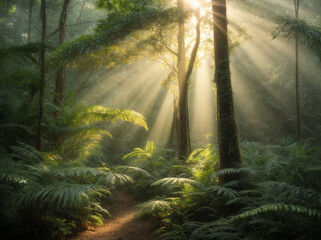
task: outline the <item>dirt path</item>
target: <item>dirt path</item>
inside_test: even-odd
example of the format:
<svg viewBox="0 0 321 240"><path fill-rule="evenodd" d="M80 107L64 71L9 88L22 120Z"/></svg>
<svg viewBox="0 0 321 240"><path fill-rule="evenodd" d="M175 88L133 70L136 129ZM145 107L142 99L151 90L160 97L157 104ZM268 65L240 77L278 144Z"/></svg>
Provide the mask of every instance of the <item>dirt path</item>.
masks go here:
<svg viewBox="0 0 321 240"><path fill-rule="evenodd" d="M134 207L136 205L140 203L136 201L125 191L121 191L114 194L114 203L110 211L112 218L107 220L103 226L90 230L83 232L72 240L152 240L152 230L153 223L149 220L144 220L137 218L138 212Z"/></svg>

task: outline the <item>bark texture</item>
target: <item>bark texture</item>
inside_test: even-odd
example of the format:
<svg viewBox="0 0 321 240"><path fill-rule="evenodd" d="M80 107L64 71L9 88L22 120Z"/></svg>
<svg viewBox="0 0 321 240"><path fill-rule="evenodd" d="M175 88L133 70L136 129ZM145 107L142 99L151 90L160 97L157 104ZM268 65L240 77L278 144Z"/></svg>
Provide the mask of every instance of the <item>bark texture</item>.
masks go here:
<svg viewBox="0 0 321 240"><path fill-rule="evenodd" d="M297 124L297 140L300 141L301 141L301 120L300 105L299 86L299 55L298 50L299 52L298 45L299 42L298 37L297 37L295 41L295 82L296 100L296 106ZM300 0L293 0L294 2L295 14L295 18L298 19L299 10Z"/></svg>
<svg viewBox="0 0 321 240"><path fill-rule="evenodd" d="M188 124L187 126L188 121L187 108L187 90L188 88L186 80L186 62L185 55L186 51L185 46L185 33L184 18L181 18L178 24L178 34L177 38L178 44L178 54L177 59L178 57L177 66L178 73L179 91L179 104L178 102L179 108L179 159L186 159L190 152L188 140L189 139ZM184 0L178 0L177 3L178 8L184 9Z"/></svg>
<svg viewBox="0 0 321 240"><path fill-rule="evenodd" d="M63 102L65 89L65 68L64 66L60 66L56 74L56 80L55 91L54 104L58 106L61 106ZM66 27L67 11L68 6L71 0L64 0L63 6L60 17L59 26L59 45L63 44L65 41L65 31Z"/></svg>
<svg viewBox="0 0 321 240"><path fill-rule="evenodd" d="M168 148L172 148L174 145L174 140L175 132L177 137L176 139L179 140L179 116L178 111L178 100L176 95L174 92L173 109L173 117L170 134L167 145Z"/></svg>
<svg viewBox="0 0 321 240"><path fill-rule="evenodd" d="M219 153L220 161L220 168L223 169L236 167L241 163L241 159L238 141L237 127L236 126L234 113L232 89L231 82L229 62L228 37L227 30L226 0L212 0L214 28L214 38L215 60L215 79L217 87L217 100L218 134ZM220 183L224 183L241 178L239 174L225 174L220 179Z"/></svg>
<svg viewBox="0 0 321 240"><path fill-rule="evenodd" d="M191 75L194 65L198 49L200 42L200 14L199 9L196 12L197 23L196 26L196 39L192 50L187 69L186 68L186 61L185 57L186 53L185 44L185 38L184 19L179 20L178 39L178 50L177 59L178 57L177 66L178 71L179 91L179 104L178 102L179 110L179 159L187 159L191 151L190 132L189 125L188 102L188 81ZM184 0L178 0L177 5L179 8L184 9Z"/></svg>
<svg viewBox="0 0 321 240"><path fill-rule="evenodd" d="M37 125L36 136L36 147L40 152L42 149L42 141L41 143L42 135L42 129L43 109L44 94L45 82L45 53L46 47L45 49L46 29L46 2L45 0L41 0L40 12L42 25L42 29L41 42L42 43L41 47L39 60L40 64L40 78L39 99L39 109Z"/></svg>

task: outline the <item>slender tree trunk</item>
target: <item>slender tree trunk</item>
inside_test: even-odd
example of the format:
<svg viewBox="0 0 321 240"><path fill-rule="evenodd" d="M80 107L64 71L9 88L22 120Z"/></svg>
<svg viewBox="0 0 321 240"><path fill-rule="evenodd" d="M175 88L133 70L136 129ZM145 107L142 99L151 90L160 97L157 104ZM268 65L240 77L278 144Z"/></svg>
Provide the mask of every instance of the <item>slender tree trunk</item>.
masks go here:
<svg viewBox="0 0 321 240"><path fill-rule="evenodd" d="M87 0L84 0L82 4L82 6L78 17L76 21L77 24L80 20L83 12L84 6Z"/></svg>
<svg viewBox="0 0 321 240"><path fill-rule="evenodd" d="M301 121L300 106L299 87L299 55L298 50L299 52L298 45L298 37L296 37L295 44L295 82L296 100L296 106L297 124L297 140L300 141L301 141ZM299 8L300 0L293 0L294 2L295 14L295 18L298 19Z"/></svg>
<svg viewBox="0 0 321 240"><path fill-rule="evenodd" d="M179 127L178 125L179 121L178 104L177 96L174 92L173 109L173 117L170 134L167 145L168 148L172 148L173 147L175 132L177 137L177 142L179 142Z"/></svg>
<svg viewBox="0 0 321 240"><path fill-rule="evenodd" d="M44 93L45 83L45 47L46 27L46 2L45 0L41 0L41 8L40 6L41 12L42 32L41 39L41 43L42 43L41 47L39 60L40 64L40 78L39 99L39 111L37 124L36 139L36 148L40 151L42 150L42 146L41 142L42 136L42 130L43 110Z"/></svg>
<svg viewBox="0 0 321 240"><path fill-rule="evenodd" d="M54 104L58 106L61 106L63 102L65 87L65 68L64 66L60 66L56 74L56 84L55 89ZM60 17L59 28L59 45L63 44L65 40L65 31L67 15L67 9L69 4L71 0L64 0L63 6Z"/></svg>
<svg viewBox="0 0 321 240"><path fill-rule="evenodd" d="M184 18L181 18L178 24L178 34L177 38L178 44L178 54L177 59L178 57L177 66L178 71L179 93L179 139L179 159L186 159L190 153L188 140L189 138L187 128L188 130L187 121L188 117L187 112L187 92L188 88L186 80L186 64L185 55L186 51L185 46L185 39ZM184 9L184 0L178 0L177 5L179 8Z"/></svg>
<svg viewBox="0 0 321 240"><path fill-rule="evenodd" d="M185 38L184 19L179 20L178 39L178 52L177 59L178 57L177 66L178 71L179 93L179 149L179 159L187 159L191 151L190 135L189 126L188 103L188 80L191 75L195 61L200 41L200 14L199 9L196 13L197 22L196 31L196 40L193 47L189 61L187 69L186 68L186 62L185 57L186 53L185 44ZM184 0L178 0L177 5L179 8L184 9Z"/></svg>
<svg viewBox="0 0 321 240"><path fill-rule="evenodd" d="M188 85L188 81L190 77L193 70L194 65L198 49L200 42L200 9L197 9L196 12L196 37L195 41L191 54L187 70L185 77L185 81L188 87ZM187 108L186 107L187 115L187 134L188 138L187 143L188 143L189 155L190 153L192 148L191 147L190 130L189 117L188 98L187 96L186 104ZM187 87L187 92L188 90L188 88Z"/></svg>
<svg viewBox="0 0 321 240"><path fill-rule="evenodd" d="M218 126L218 142L219 146L220 168L223 169L236 167L241 163L241 159L238 141L238 137L234 114L233 99L229 63L228 37L227 32L226 0L212 0L214 28L214 38L215 60L215 79L217 87L217 104ZM240 174L225 174L220 178L220 182L224 183L241 178Z"/></svg>
<svg viewBox="0 0 321 240"><path fill-rule="evenodd" d="M31 37L31 25L33 10L33 6L34 0L30 0L29 5L28 20L28 28L27 39L28 43L30 43Z"/></svg>

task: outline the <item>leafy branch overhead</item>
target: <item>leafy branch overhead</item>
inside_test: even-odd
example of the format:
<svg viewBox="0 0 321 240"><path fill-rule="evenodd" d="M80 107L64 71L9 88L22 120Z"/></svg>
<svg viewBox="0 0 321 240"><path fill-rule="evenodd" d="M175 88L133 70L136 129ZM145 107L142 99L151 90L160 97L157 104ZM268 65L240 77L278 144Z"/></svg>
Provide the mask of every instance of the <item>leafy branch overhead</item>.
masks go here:
<svg viewBox="0 0 321 240"><path fill-rule="evenodd" d="M145 128L147 131L148 129L147 124L143 115L131 110L109 109L105 108L101 106L87 106L81 111L77 113L73 120L76 123L81 125L84 124L91 124L103 121L112 121L119 120L133 123L134 124L138 125Z"/></svg>
<svg viewBox="0 0 321 240"><path fill-rule="evenodd" d="M59 64L66 64L67 62L80 56L97 50L101 47L109 47L124 39L130 34L137 30L145 30L152 26L155 23L165 25L174 22L183 17L182 11L176 8L163 9L153 8L149 8L141 12L132 12L127 14L119 13L110 13L107 18L99 23L95 30L95 34L91 35L84 35L72 42L67 43L58 48L54 54L53 53L52 62Z"/></svg>
<svg viewBox="0 0 321 240"><path fill-rule="evenodd" d="M149 0L98 0L96 3L96 7L106 9L110 10L108 11L119 12L128 13L132 11L138 11L143 9L147 6L153 1Z"/></svg>
<svg viewBox="0 0 321 240"><path fill-rule="evenodd" d="M278 25L271 35L275 38L279 36L284 37L291 40L298 38L300 42L308 47L312 51L318 54L321 62L321 29L315 26L308 24L306 21L298 19L298 20L293 18L289 16L279 16L276 21Z"/></svg>

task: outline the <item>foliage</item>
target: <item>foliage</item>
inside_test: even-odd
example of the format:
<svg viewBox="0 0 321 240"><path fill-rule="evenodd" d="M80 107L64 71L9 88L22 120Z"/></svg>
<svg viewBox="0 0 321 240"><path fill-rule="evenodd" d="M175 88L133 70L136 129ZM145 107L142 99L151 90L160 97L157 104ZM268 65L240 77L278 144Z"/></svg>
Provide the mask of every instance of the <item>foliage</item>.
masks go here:
<svg viewBox="0 0 321 240"><path fill-rule="evenodd" d="M245 142L241 146L243 158L243 167L236 169L225 169L219 171L212 169L208 172L204 163L204 155L209 156L208 161L215 158L215 154L212 150L214 146L208 146L204 149L195 150L191 162L196 162L198 155L200 160L199 166L191 164L192 169L197 166L198 170L194 172L195 176L185 179L172 177L158 180L152 186L167 186L162 199L156 198L140 206L144 214L148 213L155 217L160 227L157 231L162 239L207 239L318 239L321 233L318 227L320 223L321 215L320 203L321 197L321 190L318 184L319 177L310 173L320 171L320 160L315 154L320 151L320 147L314 147L304 144L295 144L284 146L263 145L256 143ZM248 177L244 180L229 182L223 185L218 184L217 177L221 174L228 174L236 172L244 174ZM222 208L237 206L242 209L233 215L227 216L222 215ZM199 177L204 174L213 178ZM158 200L162 203L157 210ZM177 183L185 183L178 188ZM197 183L196 179L200 180L208 179ZM174 199L169 196L176 195Z"/></svg>
<svg viewBox="0 0 321 240"><path fill-rule="evenodd" d="M147 6L151 4L152 1L148 0L137 0L133 1L125 0L99 0L96 2L96 6L99 8L105 8L111 11L128 13L134 11L138 11L143 9Z"/></svg>
<svg viewBox="0 0 321 240"><path fill-rule="evenodd" d="M9 47L0 49L1 72L0 77L1 88L0 89L1 108L0 137L0 227L4 238L45 239L58 239L91 225L95 226L102 225L104 218L109 216L109 212L100 203L110 197L113 190L118 186L134 182L133 178L126 174L103 166L90 167L89 156L99 145L102 135L111 136L105 126L118 120L135 124L147 130L145 119L141 114L130 110L110 109L100 106L85 106L76 102L76 95L71 91L62 106L58 107L52 104L51 85L47 86L44 104L45 108L43 125L44 133L43 139L45 152L39 152L34 148L35 124L38 111L36 105L38 96L39 70L38 66L39 44L35 43L25 45Z"/></svg>
<svg viewBox="0 0 321 240"><path fill-rule="evenodd" d="M277 26L272 35L275 39L278 35L292 40L297 38L302 44L307 45L308 48L319 56L321 62L321 33L320 28L309 24L305 21L299 19L297 20L288 16L279 16L277 19Z"/></svg>
<svg viewBox="0 0 321 240"><path fill-rule="evenodd" d="M1 168L0 177L1 185L0 190L3 197L1 200L1 228L10 235L15 234L19 234L23 227L25 236L32 236L36 235L46 237L46 233L45 229L50 229L51 234L66 229L62 235L71 233L71 230L89 225L97 225L101 224L104 216L109 215L108 211L101 207L100 201L110 195L110 191L116 184L131 181L131 178L125 175L113 173L109 169L105 168L96 169L87 167L83 164L75 161L71 162L58 162L53 160L53 156L42 155L42 162L34 162L33 156L11 154L2 152L0 162ZM25 148L25 152L29 151L26 145L19 149ZM53 234L50 238L56 238Z"/></svg>
<svg viewBox="0 0 321 240"><path fill-rule="evenodd" d="M143 30L150 27L156 20L159 24L163 24L165 25L176 20L182 13L177 9L167 9L147 8L146 10L137 12L131 12L127 14L117 13L113 13L108 15L107 19L101 21L96 28L94 35L85 35L74 41L65 44L58 48L52 58L52 62L58 62L63 64L77 57L97 50L101 47L108 47L122 40L131 33L137 30Z"/></svg>

